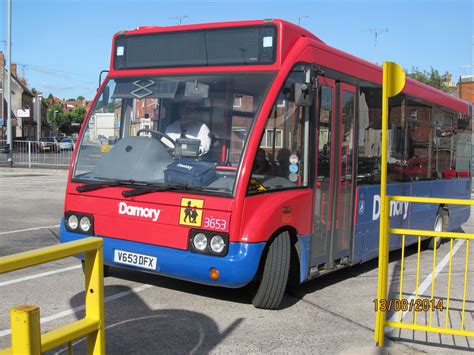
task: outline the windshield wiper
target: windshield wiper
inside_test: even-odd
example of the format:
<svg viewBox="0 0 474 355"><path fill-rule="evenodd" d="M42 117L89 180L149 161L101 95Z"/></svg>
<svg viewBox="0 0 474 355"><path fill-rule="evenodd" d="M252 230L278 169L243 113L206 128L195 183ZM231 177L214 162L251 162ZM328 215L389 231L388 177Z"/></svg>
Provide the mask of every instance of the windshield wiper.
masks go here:
<svg viewBox="0 0 474 355"><path fill-rule="evenodd" d="M81 185L76 187L76 191L81 192L86 192L93 191L108 187L123 186L130 185L132 185L136 182L133 180L125 180L113 179L115 180L100 181L102 182L94 183L89 183L85 182L85 185Z"/></svg>

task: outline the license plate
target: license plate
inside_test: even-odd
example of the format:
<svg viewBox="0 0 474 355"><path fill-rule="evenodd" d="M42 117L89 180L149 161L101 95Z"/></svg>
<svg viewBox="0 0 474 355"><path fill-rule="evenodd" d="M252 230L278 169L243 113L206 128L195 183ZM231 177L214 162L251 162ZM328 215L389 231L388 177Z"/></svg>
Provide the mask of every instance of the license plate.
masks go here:
<svg viewBox="0 0 474 355"><path fill-rule="evenodd" d="M157 257L135 253L127 251L115 249L114 252L114 262L122 264L135 266L143 268L150 270L156 270L157 264Z"/></svg>

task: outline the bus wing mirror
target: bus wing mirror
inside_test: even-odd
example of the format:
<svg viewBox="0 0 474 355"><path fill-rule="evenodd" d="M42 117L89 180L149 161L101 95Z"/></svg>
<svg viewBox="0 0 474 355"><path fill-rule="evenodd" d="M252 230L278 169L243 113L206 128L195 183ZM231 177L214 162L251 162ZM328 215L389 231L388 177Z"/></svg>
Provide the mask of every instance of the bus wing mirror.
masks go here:
<svg viewBox="0 0 474 355"><path fill-rule="evenodd" d="M313 91L311 85L306 83L295 83L294 86L294 92L295 102L296 106L300 106L307 107L311 106L313 101Z"/></svg>
<svg viewBox="0 0 474 355"><path fill-rule="evenodd" d="M110 91L110 87L109 86L105 86L102 95L102 105L105 106L108 104L109 100Z"/></svg>

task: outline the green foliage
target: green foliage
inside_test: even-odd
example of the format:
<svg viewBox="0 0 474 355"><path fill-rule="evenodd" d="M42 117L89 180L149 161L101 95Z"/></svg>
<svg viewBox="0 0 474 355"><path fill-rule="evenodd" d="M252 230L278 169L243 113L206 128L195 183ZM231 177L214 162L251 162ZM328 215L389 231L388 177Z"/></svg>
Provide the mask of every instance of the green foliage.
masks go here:
<svg viewBox="0 0 474 355"><path fill-rule="evenodd" d="M78 106L80 107L75 107L72 111L68 113L68 117L71 122L80 123L82 123L86 114L86 108L84 107Z"/></svg>
<svg viewBox="0 0 474 355"><path fill-rule="evenodd" d="M50 108L48 111L47 118L53 129L58 132L60 126L61 127L67 120L67 114L64 113L62 105L59 103L54 103Z"/></svg>
<svg viewBox="0 0 474 355"><path fill-rule="evenodd" d="M85 100L85 97L84 97L80 95L80 96L77 97L78 102L79 101L81 101Z"/></svg>
<svg viewBox="0 0 474 355"><path fill-rule="evenodd" d="M52 94L53 93L50 93L47 98L48 99L53 99L54 98Z"/></svg>
<svg viewBox="0 0 474 355"><path fill-rule="evenodd" d="M423 70L423 72L416 67L412 67L411 73L406 69L407 76L438 89L449 93L452 89L445 85L445 80L449 73L445 71L445 74L441 75L438 70L431 67L430 71Z"/></svg>

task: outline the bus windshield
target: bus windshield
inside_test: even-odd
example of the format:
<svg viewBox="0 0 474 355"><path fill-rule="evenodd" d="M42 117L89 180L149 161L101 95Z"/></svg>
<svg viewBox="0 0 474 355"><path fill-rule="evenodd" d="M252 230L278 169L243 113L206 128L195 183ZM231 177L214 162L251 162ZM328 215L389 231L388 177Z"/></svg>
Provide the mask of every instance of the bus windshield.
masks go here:
<svg viewBox="0 0 474 355"><path fill-rule="evenodd" d="M171 187L189 190L210 191L226 194L232 194L237 171L250 129L273 77L274 73L244 73L240 74L215 74L183 76L130 77L110 79L100 94L86 122L76 160L73 180L89 183L106 183L110 181L125 181L129 184L159 188Z"/></svg>

